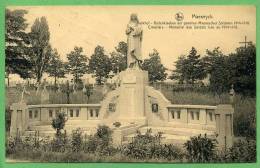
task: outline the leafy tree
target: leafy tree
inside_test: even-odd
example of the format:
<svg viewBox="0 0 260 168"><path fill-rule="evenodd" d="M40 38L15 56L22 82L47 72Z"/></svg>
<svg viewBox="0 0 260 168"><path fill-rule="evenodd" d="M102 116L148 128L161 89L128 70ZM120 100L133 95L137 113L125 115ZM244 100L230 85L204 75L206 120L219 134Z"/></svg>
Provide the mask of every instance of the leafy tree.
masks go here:
<svg viewBox="0 0 260 168"><path fill-rule="evenodd" d="M64 78L65 76L65 66L63 62L61 61L60 56L57 51L55 48L52 53L52 56L46 70L50 77L54 77L54 85L56 90L57 84L57 78Z"/></svg>
<svg viewBox="0 0 260 168"><path fill-rule="evenodd" d="M166 69L161 62L160 56L157 50L154 49L152 53L149 54L149 59L145 59L143 62L142 67L142 69L148 71L149 81L152 82L161 81L165 80L167 76Z"/></svg>
<svg viewBox="0 0 260 168"><path fill-rule="evenodd" d="M111 54L110 62L111 62L112 67L112 71L115 73L120 72L126 69L127 67L127 43L126 43L122 41L120 42L119 43L117 47L115 47L115 50L117 51L113 51Z"/></svg>
<svg viewBox="0 0 260 168"><path fill-rule="evenodd" d="M182 82L184 81L189 84L194 84L196 81L201 80L205 78L207 74L204 63L203 62L200 57L200 55L198 55L196 50L193 46L189 54L190 55L178 57L180 58L179 59L176 63L176 70L174 70L173 75L170 77L173 79L178 79L180 83L184 83Z"/></svg>
<svg viewBox="0 0 260 168"><path fill-rule="evenodd" d="M231 87L231 83L230 80L231 76L228 63L228 61L227 63L228 57L224 55L223 54L218 47L211 51L209 50L206 51L207 55L203 58L204 65L206 66L207 70L210 75L209 80L209 87L211 91L219 95L224 92L228 92L229 91Z"/></svg>
<svg viewBox="0 0 260 168"><path fill-rule="evenodd" d="M41 79L43 75L43 74L46 70L46 69L51 57L51 47L49 43L50 33L49 34L49 29L47 21L45 17L41 17L40 19L38 18L35 20L31 28L31 32L29 33L30 37L31 51L31 61L33 65L33 73L35 76L38 83L41 83Z"/></svg>
<svg viewBox="0 0 260 168"><path fill-rule="evenodd" d="M205 78L206 76L206 72L203 63L200 58L200 55L197 55L197 52L195 48L193 46L188 56L187 57L187 63L185 67L187 69L186 73L187 81L188 83L193 84L197 81L195 80L201 80Z"/></svg>
<svg viewBox="0 0 260 168"><path fill-rule="evenodd" d="M256 48L254 45L250 45L247 47L240 47L236 49L236 53L233 53L229 55L228 65L230 66L230 72L232 75L231 81L234 85L234 89L236 93L240 93L243 95L255 96L256 92Z"/></svg>
<svg viewBox="0 0 260 168"><path fill-rule="evenodd" d="M25 31L28 25L24 16L28 12L25 10L14 10L12 11L8 9L6 9L5 14L5 26L6 24L5 33L5 55L6 53L5 62L5 68L6 76L8 80L8 86L9 84L9 74L11 73L15 73L19 75L23 78L27 78L30 77L30 70L32 67L28 54L28 50L29 40L28 35Z"/></svg>
<svg viewBox="0 0 260 168"><path fill-rule="evenodd" d="M88 72L88 66L87 64L88 60L87 56L83 54L83 48L81 47L75 47L73 52L72 50L67 56L68 62L66 66L66 68L72 75L73 73L74 81L75 83L79 83L81 80L80 78L86 73Z"/></svg>
<svg viewBox="0 0 260 168"><path fill-rule="evenodd" d="M102 84L105 78L108 78L108 75L112 68L111 63L109 58L104 52L104 48L100 46L97 46L94 51L94 53L91 57L89 63L89 68L91 73L94 73L96 80L99 85Z"/></svg>
<svg viewBox="0 0 260 168"><path fill-rule="evenodd" d="M67 120L66 118L66 114L64 113L58 113L56 117L56 119L55 117L52 121L52 127L56 130L56 134L58 138L61 134L61 131L64 127Z"/></svg>
<svg viewBox="0 0 260 168"><path fill-rule="evenodd" d="M176 69L174 70L173 71L172 75L168 78L178 80L179 83L182 84L183 84L186 79L186 76L185 75L187 74L186 70L185 66L186 68L187 61L185 56L183 54L182 57L181 55L175 63L175 65Z"/></svg>

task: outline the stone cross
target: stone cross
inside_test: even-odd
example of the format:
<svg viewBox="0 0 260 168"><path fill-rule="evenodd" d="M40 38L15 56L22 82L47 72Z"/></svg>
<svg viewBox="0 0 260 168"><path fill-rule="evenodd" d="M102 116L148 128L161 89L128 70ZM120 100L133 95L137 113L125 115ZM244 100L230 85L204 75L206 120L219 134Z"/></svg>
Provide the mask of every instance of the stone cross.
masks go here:
<svg viewBox="0 0 260 168"><path fill-rule="evenodd" d="M23 102L24 100L24 94L28 94L30 93L26 91L26 85L24 85L23 88L22 95L21 93L21 98L20 102Z"/></svg>
<svg viewBox="0 0 260 168"><path fill-rule="evenodd" d="M243 47L247 48L247 45L249 45L253 43L251 41L247 41L247 36L245 36L245 41L241 42L238 43L246 45Z"/></svg>
<svg viewBox="0 0 260 168"><path fill-rule="evenodd" d="M45 86L44 84L43 89L40 96L41 101L42 105L44 103L49 103L49 93L46 87L46 84Z"/></svg>

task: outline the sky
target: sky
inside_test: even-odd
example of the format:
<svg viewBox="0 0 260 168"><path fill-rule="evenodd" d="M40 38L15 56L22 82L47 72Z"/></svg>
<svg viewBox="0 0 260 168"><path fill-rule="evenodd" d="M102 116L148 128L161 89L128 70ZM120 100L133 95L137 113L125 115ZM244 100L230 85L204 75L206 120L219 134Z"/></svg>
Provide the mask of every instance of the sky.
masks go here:
<svg viewBox="0 0 260 168"><path fill-rule="evenodd" d="M76 46L82 46L85 54L90 57L97 45L103 46L107 54L111 53L120 41L126 41L125 29L131 13L137 13L140 22L169 21L175 21L175 14L179 12L183 14L184 18L183 22L206 21L204 18L192 18L192 14L200 16L205 15L214 17L208 21L228 21L248 21L250 25L241 25L236 29L222 29L218 30L200 29L193 30L181 29L169 29L167 26L163 29L151 29L145 24L142 25L143 29L142 54L143 59L148 58L149 53L156 49L160 54L162 62L168 69L174 69L174 63L180 55L187 55L192 46L196 48L199 54L204 55L206 50L218 47L225 53L234 52L237 47L241 46L240 41L243 41L246 35L247 39L255 44L256 38L256 14L254 6L22 6L7 7L12 10L15 9L24 9L29 12L24 16L27 20L29 30L35 19L43 16L47 18L50 34L50 43L52 47L57 49L62 59L66 62L66 55Z"/></svg>

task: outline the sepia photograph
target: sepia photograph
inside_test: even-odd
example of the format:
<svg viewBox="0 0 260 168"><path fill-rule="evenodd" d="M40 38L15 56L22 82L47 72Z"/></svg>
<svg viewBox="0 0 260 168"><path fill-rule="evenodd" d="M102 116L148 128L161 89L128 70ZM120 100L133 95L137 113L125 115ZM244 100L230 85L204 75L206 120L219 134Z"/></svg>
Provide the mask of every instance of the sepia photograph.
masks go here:
<svg viewBox="0 0 260 168"><path fill-rule="evenodd" d="M224 5L220 6L194 5L179 6L169 5L131 5L57 6L12 6L5 7L5 135L5 162L11 163L120 163L256 163L256 7L252 5Z"/></svg>

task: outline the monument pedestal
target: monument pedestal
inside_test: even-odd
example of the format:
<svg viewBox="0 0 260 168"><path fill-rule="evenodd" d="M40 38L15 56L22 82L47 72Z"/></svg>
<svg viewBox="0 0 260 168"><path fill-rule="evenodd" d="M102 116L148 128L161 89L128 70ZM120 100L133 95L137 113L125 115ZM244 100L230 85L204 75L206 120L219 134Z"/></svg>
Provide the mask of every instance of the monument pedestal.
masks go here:
<svg viewBox="0 0 260 168"><path fill-rule="evenodd" d="M145 122L145 86L148 85L148 73L147 71L143 71L139 69L127 69L119 74L120 82L119 94L118 103L118 107L117 109L119 113L118 117L119 121L140 122Z"/></svg>

